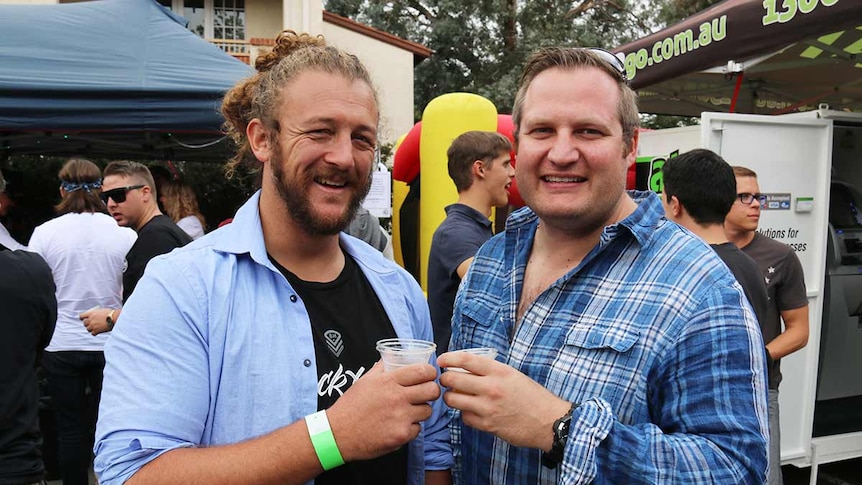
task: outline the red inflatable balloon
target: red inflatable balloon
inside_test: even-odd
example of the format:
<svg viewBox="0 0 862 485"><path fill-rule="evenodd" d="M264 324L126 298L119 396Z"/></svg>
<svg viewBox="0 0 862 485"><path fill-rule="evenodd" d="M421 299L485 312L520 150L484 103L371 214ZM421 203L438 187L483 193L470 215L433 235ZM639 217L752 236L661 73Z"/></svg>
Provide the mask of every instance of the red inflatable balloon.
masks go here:
<svg viewBox="0 0 862 485"><path fill-rule="evenodd" d="M511 153L510 152L513 168L516 164L516 155L514 147L514 127L511 115L502 114L498 114L497 132L507 137L511 142L513 147ZM509 204L515 208L523 207L525 204L519 192L516 181L513 178L509 191Z"/></svg>
<svg viewBox="0 0 862 485"><path fill-rule="evenodd" d="M418 121L410 130L401 143L394 155L392 177L395 180L410 184L418 175L420 171L420 146L421 128L422 122Z"/></svg>

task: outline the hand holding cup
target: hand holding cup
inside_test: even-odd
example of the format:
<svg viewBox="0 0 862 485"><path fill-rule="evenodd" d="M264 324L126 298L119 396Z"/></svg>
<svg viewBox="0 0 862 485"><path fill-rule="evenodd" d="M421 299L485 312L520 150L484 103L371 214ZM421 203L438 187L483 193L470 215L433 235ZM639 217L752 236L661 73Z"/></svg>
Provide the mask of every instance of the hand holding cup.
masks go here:
<svg viewBox="0 0 862 485"><path fill-rule="evenodd" d="M399 338L393 338L378 341L376 347L381 356L385 370L390 371L410 365L419 364L428 364L431 356L436 349L436 343L419 339Z"/></svg>

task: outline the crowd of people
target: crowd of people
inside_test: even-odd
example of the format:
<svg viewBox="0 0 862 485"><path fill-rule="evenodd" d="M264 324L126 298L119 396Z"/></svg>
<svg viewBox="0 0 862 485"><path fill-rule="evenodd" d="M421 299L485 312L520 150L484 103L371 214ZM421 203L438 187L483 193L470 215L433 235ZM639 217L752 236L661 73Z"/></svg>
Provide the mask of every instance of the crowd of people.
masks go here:
<svg viewBox="0 0 862 485"><path fill-rule="evenodd" d="M666 163L664 193L625 191L626 173L637 153L639 118L636 98L618 58L597 48L546 47L534 53L524 67L513 108L517 170L513 170L509 140L495 133L469 132L452 141L448 170L460 196L432 240L427 298L412 275L382 254L388 242L374 225L358 224L369 242L345 234L369 189L378 139L378 98L371 77L359 59L317 37L285 31L256 62L256 73L227 92L221 110L238 149L228 173L241 166L260 173L260 188L224 227L203 236L205 224L190 187L171 180L159 188L147 166L127 161L112 162L101 172L91 161L72 159L61 169L58 217L36 228L27 250L0 251L0 300L9 311L2 330L16 339L2 356L0 411L16 420L0 429L0 484L38 484L45 474L39 458L34 366L39 352L57 410L63 483L84 484L91 458L100 484L410 484L779 483L777 404L780 359L807 343L807 305L801 268L791 249L756 233L761 199L756 174L700 149ZM393 337L437 341L439 353L427 362L384 371L374 344ZM491 208L505 205L513 177L527 206L510 214L503 232L492 234ZM459 350L488 347L497 352L494 360Z"/></svg>

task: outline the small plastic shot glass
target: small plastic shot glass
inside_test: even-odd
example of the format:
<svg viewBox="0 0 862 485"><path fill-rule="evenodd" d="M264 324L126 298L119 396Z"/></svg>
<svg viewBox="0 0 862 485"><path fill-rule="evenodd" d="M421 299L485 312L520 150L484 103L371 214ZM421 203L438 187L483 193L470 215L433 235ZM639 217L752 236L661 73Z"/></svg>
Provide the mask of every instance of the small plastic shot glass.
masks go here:
<svg viewBox="0 0 862 485"><path fill-rule="evenodd" d="M483 347L479 348L475 348L461 349L452 352L464 352L492 359L495 359L497 355L497 349L488 347ZM471 373L464 369L456 367L448 367L446 371L452 371L466 373Z"/></svg>
<svg viewBox="0 0 862 485"><path fill-rule="evenodd" d="M430 358L436 349L436 343L418 339L396 338L378 340L376 347L383 361L384 370L389 371L410 365L419 364L425 364L429 363Z"/></svg>

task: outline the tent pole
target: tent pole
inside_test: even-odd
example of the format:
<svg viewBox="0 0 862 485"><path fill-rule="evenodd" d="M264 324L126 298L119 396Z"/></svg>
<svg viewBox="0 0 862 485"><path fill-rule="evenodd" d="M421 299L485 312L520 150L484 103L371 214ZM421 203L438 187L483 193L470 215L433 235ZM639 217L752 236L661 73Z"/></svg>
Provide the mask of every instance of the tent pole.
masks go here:
<svg viewBox="0 0 862 485"><path fill-rule="evenodd" d="M737 76L737 80L735 86L734 91L729 109L729 113L734 113L738 99L744 75L744 71L740 71Z"/></svg>

